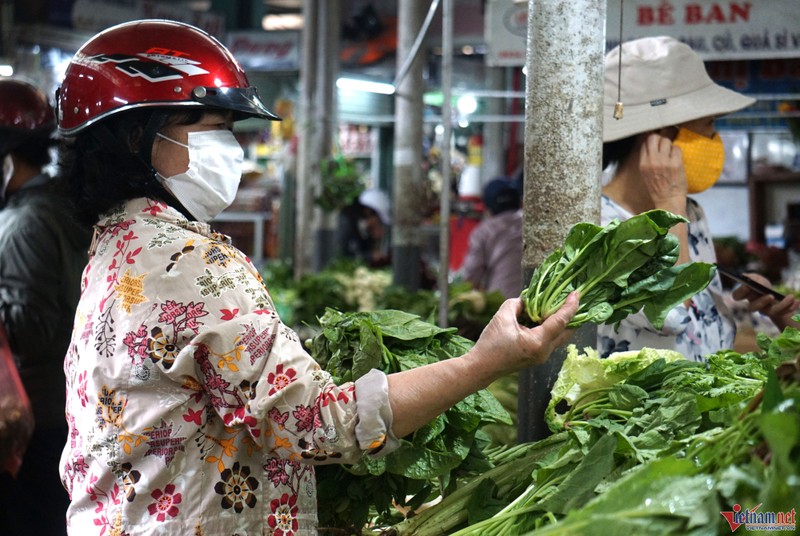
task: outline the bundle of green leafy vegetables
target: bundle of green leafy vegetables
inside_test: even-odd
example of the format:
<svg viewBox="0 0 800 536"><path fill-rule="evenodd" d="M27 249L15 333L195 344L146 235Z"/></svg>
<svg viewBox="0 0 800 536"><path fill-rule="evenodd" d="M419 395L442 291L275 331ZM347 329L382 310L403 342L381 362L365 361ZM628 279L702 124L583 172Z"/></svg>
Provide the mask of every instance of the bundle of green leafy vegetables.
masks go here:
<svg viewBox="0 0 800 536"><path fill-rule="evenodd" d="M668 230L675 225L686 222L686 218L661 210L650 210L623 221L615 220L603 227L587 222L578 223L571 228L562 247L556 249L535 269L529 285L521 294L527 314L534 323L540 323L558 310L572 291L578 291L580 296L580 308L570 323L571 328L585 323L614 324L641 310L655 327L660 328L669 310L705 288L714 276L715 266L707 263L692 262L675 266L680 247L678 238Z"/></svg>
<svg viewBox="0 0 800 536"><path fill-rule="evenodd" d="M401 439L401 447L383 458L375 459L365 456L355 465L320 466L317 471L318 493L318 513L321 532L332 529L357 533L368 523L390 524L399 518L395 505L414 509L454 487L459 475L480 473L492 468L483 450L489 439L479 431L481 426L492 423L510 423L509 415L486 389L466 398L411 435ZM463 355L472 347L473 342L456 334L455 328L444 329L403 311L391 310L343 313L329 308L319 320L320 330L309 342L312 356L339 383L356 380L374 368L392 373Z"/></svg>
<svg viewBox="0 0 800 536"><path fill-rule="evenodd" d="M547 420L555 434L544 440L515 447L517 452L534 453L529 457L498 458L493 469L470 480L434 506L398 524L383 534L427 536L447 534L457 536L534 534L538 535L721 534L731 530L721 514L736 505L765 512L793 513L800 493L800 331L788 328L775 340L759 336L760 352L741 354L728 350L709 355L707 363L688 362L671 351L652 349L624 353L602 361L591 348L582 354L571 347L554 389ZM509 475L531 468L526 480L518 476L511 487L508 482ZM473 499L479 489L481 501Z"/></svg>
<svg viewBox="0 0 800 536"><path fill-rule="evenodd" d="M363 262L345 258L333 260L324 270L304 274L296 280L291 265L283 261L273 260L263 266L261 274L280 316L284 323L300 331L315 332L318 328L318 320L327 307L341 311L386 310L402 310L432 321L436 318L439 304L438 293L432 290L420 289L413 292L404 287L391 283L391 274L388 270L368 268ZM505 299L498 291L486 292L475 290L469 282L455 281L449 284L448 325L458 329L458 334L475 341Z"/></svg>

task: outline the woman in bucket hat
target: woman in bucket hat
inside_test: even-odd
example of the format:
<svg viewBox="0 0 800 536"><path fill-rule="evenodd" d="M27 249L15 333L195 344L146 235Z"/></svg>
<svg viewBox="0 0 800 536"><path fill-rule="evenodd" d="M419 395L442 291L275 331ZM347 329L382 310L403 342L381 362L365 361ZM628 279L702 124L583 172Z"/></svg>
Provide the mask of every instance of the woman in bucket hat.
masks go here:
<svg viewBox="0 0 800 536"><path fill-rule="evenodd" d="M70 433L61 460L61 477L72 498L67 516L69 533L78 536L183 534L317 534L315 464L347 462L388 453L405 437L466 396L513 370L543 362L553 348L569 337L565 327L577 308L576 296L544 324L531 330L516 323L522 301L510 299L502 306L472 350L461 357L387 376L375 369L355 381L337 385L312 359L293 330L283 324L256 268L226 237L213 231L207 222L232 202L242 170L242 150L231 131L234 121L248 117L274 120L230 52L208 33L179 22L148 20L121 24L98 34L80 48L67 68L58 98L58 127L64 139L61 155L62 176L72 187L84 218L93 222L95 231L64 370L67 384L66 416Z"/></svg>
<svg viewBox="0 0 800 536"><path fill-rule="evenodd" d="M658 208L686 217L690 223L676 226L672 231L680 240L680 253L677 263L693 261L716 262L712 240L703 210L689 195L710 188L722 173L725 150L713 124L715 118L740 110L754 103L753 99L719 86L711 80L700 57L688 46L671 37L662 36L638 39L624 43L608 53L605 62L603 152L603 165L611 179L602 187L601 220L604 225L614 219L624 220L636 214ZM707 288L670 312L662 330L655 329L641 313L628 317L616 330L610 326L598 327L598 349L604 357L613 352L651 347L675 349L690 359L702 361L706 355L734 345L735 321L723 302L720 277L716 275ZM792 322L790 317L800 303L790 296L779 302L774 297L751 294L745 289L736 289L736 299L751 299L751 309L764 312L781 328Z"/></svg>

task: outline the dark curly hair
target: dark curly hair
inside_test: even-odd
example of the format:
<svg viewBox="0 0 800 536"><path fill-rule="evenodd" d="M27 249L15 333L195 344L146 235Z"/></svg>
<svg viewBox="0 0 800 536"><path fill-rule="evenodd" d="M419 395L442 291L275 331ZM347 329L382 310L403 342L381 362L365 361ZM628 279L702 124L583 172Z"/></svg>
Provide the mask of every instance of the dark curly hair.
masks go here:
<svg viewBox="0 0 800 536"><path fill-rule="evenodd" d="M117 114L88 127L76 135L62 138L59 145L58 178L66 189L76 208L76 216L82 223L95 224L100 216L128 200L143 197L153 198L185 211L173 196L167 192L156 178L151 163L151 152L156 133L170 125L187 125L199 121L205 110L185 110L170 108L142 108Z"/></svg>

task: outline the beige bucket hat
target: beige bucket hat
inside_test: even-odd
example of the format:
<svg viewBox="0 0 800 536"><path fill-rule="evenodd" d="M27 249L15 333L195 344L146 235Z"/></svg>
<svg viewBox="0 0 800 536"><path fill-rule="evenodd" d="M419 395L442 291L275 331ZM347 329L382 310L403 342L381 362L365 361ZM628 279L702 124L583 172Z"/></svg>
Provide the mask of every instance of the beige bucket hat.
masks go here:
<svg viewBox="0 0 800 536"><path fill-rule="evenodd" d="M745 108L753 104L756 100L725 88L713 82L707 73L702 59L687 45L671 37L660 36L637 39L623 43L621 57L621 76L619 70L620 62L619 46L615 48L606 55L605 62L603 143L613 141L704 117L725 115ZM621 119L614 119L613 114L618 97L623 106L623 115ZM618 96L618 79L621 77L621 91Z"/></svg>

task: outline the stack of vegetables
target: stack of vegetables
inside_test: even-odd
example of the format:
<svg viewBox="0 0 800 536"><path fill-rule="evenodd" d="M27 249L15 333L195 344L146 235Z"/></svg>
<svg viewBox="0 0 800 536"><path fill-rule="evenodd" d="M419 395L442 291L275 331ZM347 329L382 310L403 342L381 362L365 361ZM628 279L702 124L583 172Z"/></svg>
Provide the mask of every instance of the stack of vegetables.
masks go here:
<svg viewBox="0 0 800 536"><path fill-rule="evenodd" d="M591 348L582 353L572 346L555 385L546 420L555 434L545 440L519 445L490 456L496 467L470 480L438 504L382 532L394 535L535 535L722 534L731 529L722 513L746 509L783 514L791 520L800 502L800 331L789 328L773 341L761 337L762 352L742 354L727 350L708 356L708 363L692 363L671 351L650 349L616 354L602 361Z"/></svg>
<svg viewBox="0 0 800 536"><path fill-rule="evenodd" d="M784 513L792 519L800 498L800 330L789 328L773 340L759 337L760 352L741 354L728 350L707 356L707 363L691 362L673 351L657 349L620 353L601 360L593 349L570 348L552 393L545 419L554 434L544 440L512 446L489 445L480 427L508 420L506 415L487 391L474 395L402 442L404 448L382 460L363 460L353 467L323 467L318 473L320 525L336 529L331 534L432 535L615 534L715 534L727 531L725 514L745 509ZM684 219L662 211L652 211L602 228L588 223L575 225L562 247L552 253L537 270L522 297L529 320L538 323L558 309L572 289L581 292L581 307L572 324L615 323L640 309L657 327L671 308L706 287L714 273L713 265L692 263L676 267L678 242L668 229ZM312 342L312 355L341 382L358 378L372 368L393 372L464 354L472 342L397 310L347 314L330 310L320 319L321 331ZM400 505L411 513L402 521L391 505Z"/></svg>
<svg viewBox="0 0 800 536"><path fill-rule="evenodd" d="M295 280L292 268L287 264L277 261L267 264L262 271L262 276L283 322L299 330L317 329L319 325L318 318L328 308L344 312L379 310L402 310L427 319L436 319L439 297L435 291L424 289L412 292L403 287L393 284L390 271L385 269L371 269L359 262L348 259L339 259L323 270L306 274ZM448 320L450 325L456 327L462 335L474 341L505 299L498 291L488 292L477 291L467 282L459 281L449 284Z"/></svg>
<svg viewBox="0 0 800 536"><path fill-rule="evenodd" d="M395 507L413 510L428 501L455 489L458 477L465 474L479 474L491 467L482 451L489 439L479 431L484 424L510 423L509 415L488 391L482 390L466 398L408 437L402 438L400 448L383 458L373 459L365 456L356 464L349 466L338 465L318 467L317 472L320 533L357 534L368 524L390 524L402 519ZM356 380L374 368L393 373L462 355L473 345L471 341L456 334L454 329L442 329L411 314L394 310L346 313L328 309L319 320L321 329L309 344L313 356L339 383Z"/></svg>

